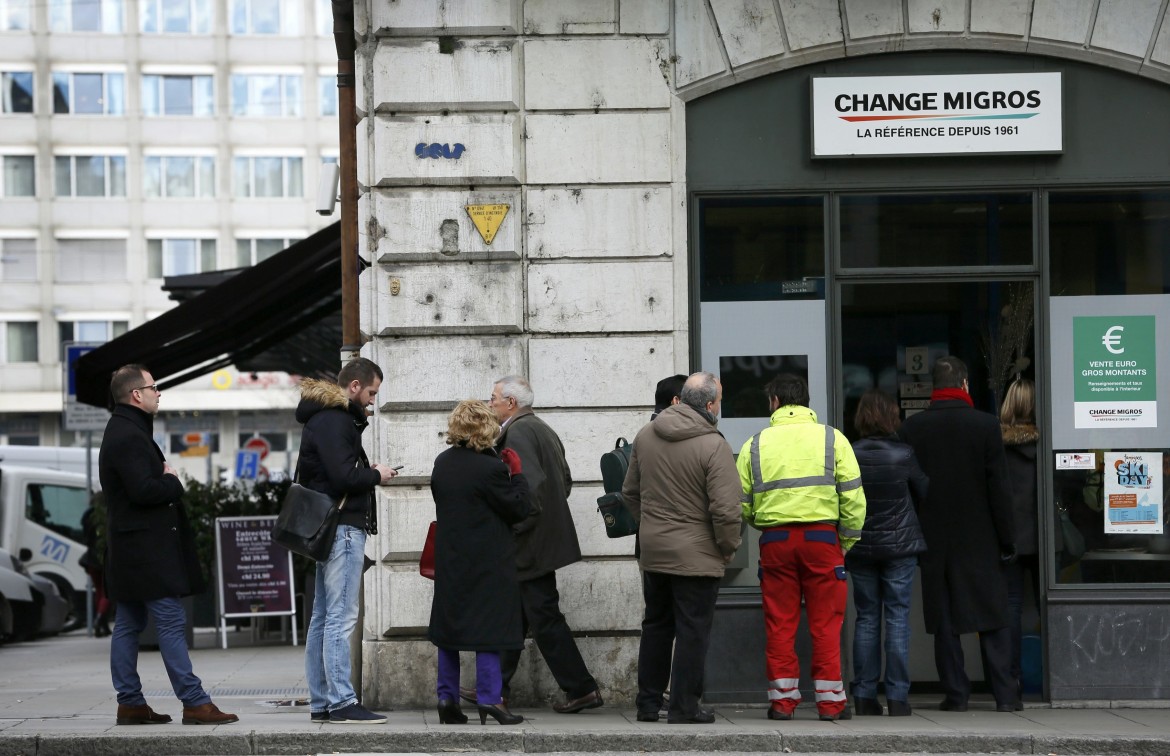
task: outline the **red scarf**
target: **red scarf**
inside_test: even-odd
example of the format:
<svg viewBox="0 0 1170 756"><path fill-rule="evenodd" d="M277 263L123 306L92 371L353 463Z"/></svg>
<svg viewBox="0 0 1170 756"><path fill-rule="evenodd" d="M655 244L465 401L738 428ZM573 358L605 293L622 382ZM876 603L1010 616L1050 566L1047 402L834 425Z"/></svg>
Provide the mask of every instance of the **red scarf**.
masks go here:
<svg viewBox="0 0 1170 756"><path fill-rule="evenodd" d="M973 407L973 402L968 393L961 388L942 388L933 390L930 398L932 402L939 400L960 400L965 401L968 405Z"/></svg>

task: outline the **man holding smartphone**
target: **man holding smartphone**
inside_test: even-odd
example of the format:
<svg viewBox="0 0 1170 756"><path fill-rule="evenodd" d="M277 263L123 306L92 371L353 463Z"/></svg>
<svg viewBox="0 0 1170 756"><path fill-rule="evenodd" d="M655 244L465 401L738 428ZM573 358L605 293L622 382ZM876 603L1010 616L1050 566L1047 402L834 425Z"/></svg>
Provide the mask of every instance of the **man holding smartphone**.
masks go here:
<svg viewBox="0 0 1170 756"><path fill-rule="evenodd" d="M377 534L375 486L387 484L397 474L396 469L368 462L360 437L368 424L368 415L383 378L382 370L369 359L358 358L343 366L336 384L307 378L301 385L301 400L296 412L297 421L303 424L297 479L303 485L344 501L333 547L327 560L317 563L313 609L306 640L306 675L310 693L311 721L350 724L383 724L387 717L370 711L361 705L351 683L350 637L357 621L366 534Z"/></svg>

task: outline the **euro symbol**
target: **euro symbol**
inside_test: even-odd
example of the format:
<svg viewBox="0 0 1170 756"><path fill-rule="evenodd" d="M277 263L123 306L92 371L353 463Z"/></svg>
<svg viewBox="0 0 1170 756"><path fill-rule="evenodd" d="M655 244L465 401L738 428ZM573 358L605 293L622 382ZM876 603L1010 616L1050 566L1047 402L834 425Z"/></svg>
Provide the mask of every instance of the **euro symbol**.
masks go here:
<svg viewBox="0 0 1170 756"><path fill-rule="evenodd" d="M1120 354L1124 353L1124 347L1120 347L1121 338L1121 334L1124 330L1124 326L1116 325L1108 329L1102 339L1102 343L1109 352L1113 354Z"/></svg>

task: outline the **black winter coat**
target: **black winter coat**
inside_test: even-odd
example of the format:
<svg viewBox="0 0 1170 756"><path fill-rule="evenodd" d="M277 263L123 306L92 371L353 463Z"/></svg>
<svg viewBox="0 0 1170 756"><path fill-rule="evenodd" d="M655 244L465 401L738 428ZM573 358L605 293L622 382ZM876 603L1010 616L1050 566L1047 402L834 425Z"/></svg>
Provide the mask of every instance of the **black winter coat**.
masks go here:
<svg viewBox="0 0 1170 756"><path fill-rule="evenodd" d="M297 474L299 483L310 489L326 493L338 500L346 496L339 523L365 529L372 534L377 532L373 492L381 479L380 474L371 468L362 445L362 433L369 424L364 409L348 399L344 389L331 382L307 379L301 382L301 400L296 411L296 420L304 425L299 452Z"/></svg>
<svg viewBox="0 0 1170 756"><path fill-rule="evenodd" d="M526 519L515 526L518 576L521 581L534 579L581 560L581 551L567 499L572 487L572 480L561 441L553 429L529 410L523 410L506 424L497 443L497 449L511 448L519 455L530 490L531 511Z"/></svg>
<svg viewBox="0 0 1170 756"><path fill-rule="evenodd" d="M106 593L114 601L141 601L182 597L202 592L207 586L195 551L194 538L182 501L183 485L176 476L164 473L164 455L152 437L153 417L132 405L117 404L105 430L100 448L98 469L107 509Z"/></svg>
<svg viewBox="0 0 1170 756"><path fill-rule="evenodd" d="M927 547L916 512L926 499L929 481L922 471L912 448L895 437L865 437L854 443L853 448L860 469L866 501L866 516L861 539L846 555L847 564L858 560L883 561L912 556L926 551Z"/></svg>
<svg viewBox="0 0 1170 756"><path fill-rule="evenodd" d="M1002 426L1006 457L1009 493L1011 498L1015 531L1014 538L1018 554L1035 554L1039 552L1037 515L1037 443L1040 435L1034 425Z"/></svg>
<svg viewBox="0 0 1170 756"><path fill-rule="evenodd" d="M450 650L491 651L523 648L522 605L515 563L515 544L510 525L522 521L529 511L529 489L523 473L510 477L507 468L491 449L482 453L456 445L436 457L430 484L436 507L435 580L428 639L438 647Z"/></svg>
<svg viewBox="0 0 1170 756"><path fill-rule="evenodd" d="M960 399L934 400L927 409L906 419L898 435L913 447L919 462L930 482L926 503L918 512L928 549L920 558L924 615L926 631L933 634L938 630L943 602L947 600L954 632L968 633L1007 627L1009 621L1006 578L1000 559L1000 549L1013 544L1012 508L1007 495L1005 454L998 420L990 414L976 410Z"/></svg>

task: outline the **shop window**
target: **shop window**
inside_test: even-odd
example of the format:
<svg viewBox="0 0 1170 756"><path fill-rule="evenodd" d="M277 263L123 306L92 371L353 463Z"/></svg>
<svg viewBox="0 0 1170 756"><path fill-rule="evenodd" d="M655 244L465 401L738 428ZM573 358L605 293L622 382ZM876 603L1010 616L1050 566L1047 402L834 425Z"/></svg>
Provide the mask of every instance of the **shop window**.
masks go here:
<svg viewBox="0 0 1170 756"><path fill-rule="evenodd" d="M140 0L139 5L140 24L142 32L150 34L187 34L206 35L211 33L212 21L212 0Z"/></svg>
<svg viewBox="0 0 1170 756"><path fill-rule="evenodd" d="M0 113L4 114L25 113L32 113L34 109L34 90L33 81L34 75L32 71L2 71L0 75Z"/></svg>
<svg viewBox="0 0 1170 756"><path fill-rule="evenodd" d="M841 266L846 268L935 267L1033 265L1033 204L1031 192L966 195L842 195L839 201Z"/></svg>
<svg viewBox="0 0 1170 756"><path fill-rule="evenodd" d="M0 197L35 197L35 155L18 155L6 154L0 156L0 171L4 179L0 183Z"/></svg>
<svg viewBox="0 0 1170 756"><path fill-rule="evenodd" d="M1052 296L1170 294L1170 257L1166 252L1170 247L1170 191L1123 191L1083 193L1051 192L1048 199L1051 290Z"/></svg>
<svg viewBox="0 0 1170 756"><path fill-rule="evenodd" d="M126 197L126 156L110 155L67 155L54 157L54 188L56 197Z"/></svg>
<svg viewBox="0 0 1170 756"><path fill-rule="evenodd" d="M147 239L147 249L148 277L157 279L168 276L186 275L216 270L216 241L212 239L170 238Z"/></svg>
<svg viewBox="0 0 1170 756"><path fill-rule="evenodd" d="M705 302L720 301L758 301L804 299L823 299L825 267L824 202L821 197L784 197L780 198L703 198L699 200L699 265L700 299Z"/></svg>
<svg viewBox="0 0 1170 756"><path fill-rule="evenodd" d="M303 196L303 158L297 157L236 156L233 160L233 195L242 198L290 198Z"/></svg>
<svg viewBox="0 0 1170 756"><path fill-rule="evenodd" d="M126 238L108 239L70 239L57 239L57 247L55 281L62 283L83 283L101 281L127 281L127 242Z"/></svg>
<svg viewBox="0 0 1170 756"><path fill-rule="evenodd" d="M146 155L143 162L143 192L147 198L213 198L215 194L215 159L211 156L187 156L183 155L157 156Z"/></svg>
<svg viewBox="0 0 1170 756"><path fill-rule="evenodd" d="M187 116L204 117L214 115L213 77L209 75L169 75L147 74L142 77L141 86L143 114L147 116Z"/></svg>
<svg viewBox="0 0 1170 756"><path fill-rule="evenodd" d="M107 72L92 73L86 72L67 72L57 71L52 74L53 88L53 113L59 114L106 115L123 115L125 106L125 78L123 73Z"/></svg>
<svg viewBox="0 0 1170 756"><path fill-rule="evenodd" d="M123 32L123 0L50 0L49 5L50 29L55 32L96 32L117 34Z"/></svg>

